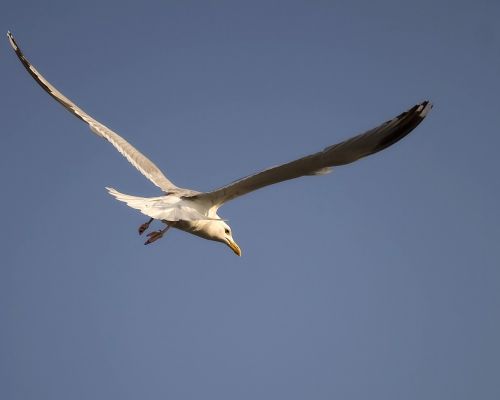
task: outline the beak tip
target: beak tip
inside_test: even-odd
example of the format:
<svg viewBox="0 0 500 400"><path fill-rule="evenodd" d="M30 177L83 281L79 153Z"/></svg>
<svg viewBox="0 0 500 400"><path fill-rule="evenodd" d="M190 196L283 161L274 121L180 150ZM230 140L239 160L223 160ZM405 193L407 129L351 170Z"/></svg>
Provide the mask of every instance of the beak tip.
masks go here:
<svg viewBox="0 0 500 400"><path fill-rule="evenodd" d="M235 254L240 257L242 256L242 253L240 247L233 241L228 241L227 243L228 245Z"/></svg>

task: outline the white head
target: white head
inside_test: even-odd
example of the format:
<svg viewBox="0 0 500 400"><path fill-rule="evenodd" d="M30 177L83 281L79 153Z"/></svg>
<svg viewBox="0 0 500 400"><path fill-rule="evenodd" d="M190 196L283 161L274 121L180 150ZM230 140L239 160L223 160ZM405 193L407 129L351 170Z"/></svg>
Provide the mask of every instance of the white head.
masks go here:
<svg viewBox="0 0 500 400"><path fill-rule="evenodd" d="M211 221L205 225L204 229L203 229L205 237L211 240L218 241L225 244L231 248L236 255L241 256L241 250L232 237L232 233L231 229L228 224L221 220L217 220L215 221Z"/></svg>

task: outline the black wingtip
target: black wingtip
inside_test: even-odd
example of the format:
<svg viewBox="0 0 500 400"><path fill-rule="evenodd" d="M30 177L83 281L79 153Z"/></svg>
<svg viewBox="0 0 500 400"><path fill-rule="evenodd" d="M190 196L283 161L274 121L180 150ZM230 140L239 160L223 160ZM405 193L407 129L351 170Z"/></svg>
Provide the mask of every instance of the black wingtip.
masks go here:
<svg viewBox="0 0 500 400"><path fill-rule="evenodd" d="M419 105L418 109L419 115L421 118L425 118L429 111L433 108L433 104L429 100L425 100Z"/></svg>
<svg viewBox="0 0 500 400"><path fill-rule="evenodd" d="M432 108L432 103L427 100L416 105L406 112L397 117L392 121L399 120L390 133L384 137L381 140L373 153L380 151L394 144L406 136L411 132L424 120L428 113Z"/></svg>
<svg viewBox="0 0 500 400"><path fill-rule="evenodd" d="M16 52L18 49L18 47L13 35L9 30L7 33L7 36L11 45L11 46Z"/></svg>

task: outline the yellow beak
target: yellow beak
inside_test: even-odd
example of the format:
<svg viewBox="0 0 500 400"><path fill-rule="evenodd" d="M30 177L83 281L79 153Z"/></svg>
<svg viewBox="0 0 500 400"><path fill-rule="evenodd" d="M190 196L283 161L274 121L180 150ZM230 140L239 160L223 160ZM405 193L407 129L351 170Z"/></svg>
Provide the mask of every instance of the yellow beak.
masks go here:
<svg viewBox="0 0 500 400"><path fill-rule="evenodd" d="M236 255L241 256L241 250L240 248L233 240L228 238L227 241L228 246L231 248Z"/></svg>

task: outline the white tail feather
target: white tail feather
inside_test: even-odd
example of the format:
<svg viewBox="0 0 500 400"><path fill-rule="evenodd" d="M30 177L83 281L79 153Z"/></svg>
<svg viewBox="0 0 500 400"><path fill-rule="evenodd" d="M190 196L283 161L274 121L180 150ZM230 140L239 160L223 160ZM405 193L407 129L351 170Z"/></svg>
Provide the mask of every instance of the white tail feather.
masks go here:
<svg viewBox="0 0 500 400"><path fill-rule="evenodd" d="M152 197L148 198L129 195L121 193L113 188L106 187L109 193L118 200L124 202L130 207L138 210L142 213L154 219L169 221L176 221L183 220L187 221L208 220L215 220L218 218L211 218L201 213L193 207L191 203L176 196L165 195L157 197Z"/></svg>

